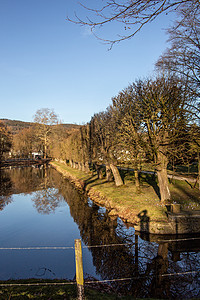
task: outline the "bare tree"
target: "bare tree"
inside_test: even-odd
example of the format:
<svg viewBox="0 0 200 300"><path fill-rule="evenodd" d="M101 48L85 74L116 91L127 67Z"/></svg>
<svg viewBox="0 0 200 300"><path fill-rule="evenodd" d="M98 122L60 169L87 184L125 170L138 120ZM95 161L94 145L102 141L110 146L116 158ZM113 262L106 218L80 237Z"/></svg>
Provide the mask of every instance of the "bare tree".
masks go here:
<svg viewBox="0 0 200 300"><path fill-rule="evenodd" d="M185 82L190 86L191 91L199 97L200 95L200 19L199 21L200 13L200 8L199 1L194 1L190 7L184 6L179 12L179 19L175 21L173 26L168 30L169 38L169 42L171 43L171 47L167 49L163 55L161 56L156 64L157 69L160 71L166 71L184 78Z"/></svg>
<svg viewBox="0 0 200 300"><path fill-rule="evenodd" d="M131 38L147 24L156 19L159 15L163 14L167 14L175 11L180 9L185 6L186 7L191 7L192 5L199 6L199 0L159 0L155 1L151 0L144 0L140 1L136 0L103 0L96 3L91 7L85 6L81 1L80 4L86 12L85 18L81 18L76 12L75 17L71 18L69 16L66 18L76 24L82 25L89 26L91 30L96 37L105 41L111 44L111 48L115 43ZM120 23L121 27L118 27L115 38L111 39L100 38L100 37L96 32L96 30L106 26L114 22Z"/></svg>
<svg viewBox="0 0 200 300"><path fill-rule="evenodd" d="M116 134L116 126L114 117L112 111L111 107L108 107L106 111L94 115L91 120L91 137L92 141L91 142L93 149L93 159L99 162L103 162L106 166L106 172L107 180L111 182L112 174L113 174L116 186L120 186L124 184L122 180L118 169L116 165L117 161L118 152L117 151L118 145L115 138Z"/></svg>
<svg viewBox="0 0 200 300"><path fill-rule="evenodd" d="M121 150L120 157L122 157L123 162L128 162L130 161L134 168L136 190L139 192L140 190L139 175L139 171L141 159L144 153L144 144L142 141L143 137L141 133L141 121L138 117L137 110L137 106L135 100L135 91L134 87L130 85L128 88L118 94L116 97L112 98L113 105L113 112L116 118L117 135L118 143L120 144Z"/></svg>
<svg viewBox="0 0 200 300"><path fill-rule="evenodd" d="M44 158L48 157L47 156L47 149L50 141L49 138L53 128L52 126L58 124L58 117L55 113L54 110L51 110L47 108L43 108L38 110L37 110L35 115L34 118L35 126L35 130L37 137L41 140L43 147Z"/></svg>
<svg viewBox="0 0 200 300"><path fill-rule="evenodd" d="M171 197L168 185L167 169L169 154L174 143L179 137L189 117L189 112L185 109L188 101L189 101L187 92L185 89L177 79L161 77L154 80L150 79L143 82L140 81L134 84L135 94L135 108L137 112L138 118L141 122L141 128L143 128L143 133L146 137L146 142L154 160L156 166L161 199L161 201L169 200Z"/></svg>

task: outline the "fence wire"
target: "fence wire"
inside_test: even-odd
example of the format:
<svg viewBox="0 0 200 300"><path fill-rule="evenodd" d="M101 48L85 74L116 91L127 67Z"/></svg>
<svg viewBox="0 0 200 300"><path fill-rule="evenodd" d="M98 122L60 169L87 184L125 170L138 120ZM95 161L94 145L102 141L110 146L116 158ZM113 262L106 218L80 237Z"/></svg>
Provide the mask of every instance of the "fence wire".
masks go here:
<svg viewBox="0 0 200 300"><path fill-rule="evenodd" d="M84 284L93 284L102 283L115 282L126 281L142 279L148 278L161 277L165 277L178 276L194 274L193 275L200 273L200 271L188 271L186 272L171 273L155 275L141 276L126 278L118 278L114 279L100 280L84 281ZM1 283L0 286L1 287L23 286L46 286L71 285L75 285L78 283L74 282L40 282L38 283Z"/></svg>
<svg viewBox="0 0 200 300"><path fill-rule="evenodd" d="M155 275L151 275L145 276L145 275L127 278L118 278L114 279L100 280L84 281L84 284L92 284L103 283L114 282L127 281L141 279L159 277L169 277L174 276L191 275L199 274L200 272L200 271L188 271L184 272L170 273ZM66 282L47 282L25 283L0 283L0 287L25 286L47 286L70 285L74 285L78 284L74 281L68 281ZM62 250L75 249L75 247L73 246L46 246L42 247L36 246L38 247L0 247L0 250ZM92 248L105 247L126 246L132 246L136 244L134 243L125 243L123 244L116 244L100 245L82 246L82 248ZM196 238L179 239L165 240L160 240L157 242L169 242L178 241L195 240L199 240L200 238L198 237Z"/></svg>
<svg viewBox="0 0 200 300"><path fill-rule="evenodd" d="M73 246L43 246L36 246L32 247L0 247L0 250L62 250L75 249L75 247ZM100 245L82 246L83 249L88 248L108 247L121 246L132 246L135 244L133 243L127 243L125 244L116 244Z"/></svg>

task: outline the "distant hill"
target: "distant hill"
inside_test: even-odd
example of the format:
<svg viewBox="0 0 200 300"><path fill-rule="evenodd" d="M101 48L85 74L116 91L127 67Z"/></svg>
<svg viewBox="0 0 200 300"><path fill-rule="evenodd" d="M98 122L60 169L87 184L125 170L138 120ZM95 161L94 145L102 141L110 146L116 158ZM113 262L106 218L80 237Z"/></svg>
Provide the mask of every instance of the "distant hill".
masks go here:
<svg viewBox="0 0 200 300"><path fill-rule="evenodd" d="M9 130L14 134L18 133L19 131L23 129L28 128L34 125L34 123L32 122L27 122L16 120L4 119L0 119L0 121L4 123L5 125L9 127ZM76 129L77 129L82 125L72 124L62 124L67 130Z"/></svg>

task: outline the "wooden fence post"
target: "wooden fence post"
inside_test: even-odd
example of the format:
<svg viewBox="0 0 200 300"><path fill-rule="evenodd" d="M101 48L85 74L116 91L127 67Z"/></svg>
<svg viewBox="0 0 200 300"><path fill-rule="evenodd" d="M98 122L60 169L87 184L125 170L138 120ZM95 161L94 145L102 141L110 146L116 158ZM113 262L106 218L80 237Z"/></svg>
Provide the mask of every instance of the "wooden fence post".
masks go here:
<svg viewBox="0 0 200 300"><path fill-rule="evenodd" d="M77 289L78 295L77 299L79 300L83 300L84 298L84 287L83 270L82 254L82 250L81 241L80 239L76 239L75 242L75 251L76 269L76 275Z"/></svg>

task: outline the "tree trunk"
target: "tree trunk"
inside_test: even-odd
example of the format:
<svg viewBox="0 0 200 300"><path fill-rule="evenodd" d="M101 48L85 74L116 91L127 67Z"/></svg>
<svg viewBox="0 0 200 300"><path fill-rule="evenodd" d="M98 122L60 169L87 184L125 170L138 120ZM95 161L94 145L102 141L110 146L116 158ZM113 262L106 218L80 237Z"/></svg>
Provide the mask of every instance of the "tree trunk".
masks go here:
<svg viewBox="0 0 200 300"><path fill-rule="evenodd" d="M103 171L102 167L98 167L97 170L98 179L103 179Z"/></svg>
<svg viewBox="0 0 200 300"><path fill-rule="evenodd" d="M171 197L169 189L169 183L167 175L167 157L160 152L158 155L158 167L157 172L159 188L160 192L161 200L163 202L171 199Z"/></svg>
<svg viewBox="0 0 200 300"><path fill-rule="evenodd" d="M164 168L160 170L157 170L158 181L160 193L161 199L161 201L166 201L171 199L171 197L168 185L168 181L167 172L166 168Z"/></svg>
<svg viewBox="0 0 200 300"><path fill-rule="evenodd" d="M97 165L96 163L95 166L94 164L97 173L98 179L103 179L103 171L102 167Z"/></svg>
<svg viewBox="0 0 200 300"><path fill-rule="evenodd" d="M106 165L106 177L108 182L109 182L113 181L112 174L111 170L110 165Z"/></svg>
<svg viewBox="0 0 200 300"><path fill-rule="evenodd" d="M116 186L120 186L123 185L123 182L120 174L118 169L115 165L111 164L110 163L110 167L112 171L114 177L115 183Z"/></svg>
<svg viewBox="0 0 200 300"><path fill-rule="evenodd" d="M89 164L88 162L85 162L84 166L86 174L87 173L91 172L90 171Z"/></svg>
<svg viewBox="0 0 200 300"><path fill-rule="evenodd" d="M83 163L85 162L81 163L81 169L84 173L85 171L85 163Z"/></svg>
<svg viewBox="0 0 200 300"><path fill-rule="evenodd" d="M47 138L45 134L44 143L44 156L43 154L44 158L45 159L46 159L47 145Z"/></svg>
<svg viewBox="0 0 200 300"><path fill-rule="evenodd" d="M134 171L135 179L135 183L136 191L139 192L140 192L140 188L139 175L139 171L135 169Z"/></svg>

